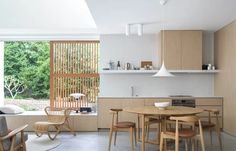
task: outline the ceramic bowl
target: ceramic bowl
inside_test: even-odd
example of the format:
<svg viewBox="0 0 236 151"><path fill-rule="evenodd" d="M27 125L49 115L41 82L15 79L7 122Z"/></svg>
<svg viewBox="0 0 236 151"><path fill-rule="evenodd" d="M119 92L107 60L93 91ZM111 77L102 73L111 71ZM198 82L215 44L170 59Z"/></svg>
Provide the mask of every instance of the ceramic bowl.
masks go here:
<svg viewBox="0 0 236 151"><path fill-rule="evenodd" d="M158 102L154 103L155 107L157 107L159 109L166 109L166 106L167 108L170 104L170 102Z"/></svg>

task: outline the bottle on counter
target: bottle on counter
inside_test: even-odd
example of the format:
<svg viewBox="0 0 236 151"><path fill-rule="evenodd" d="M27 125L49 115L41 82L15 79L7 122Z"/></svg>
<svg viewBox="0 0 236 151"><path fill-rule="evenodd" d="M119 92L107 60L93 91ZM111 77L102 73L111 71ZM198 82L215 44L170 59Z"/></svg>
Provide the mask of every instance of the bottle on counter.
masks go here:
<svg viewBox="0 0 236 151"><path fill-rule="evenodd" d="M120 60L119 62L118 60L117 66L117 70L121 70Z"/></svg>

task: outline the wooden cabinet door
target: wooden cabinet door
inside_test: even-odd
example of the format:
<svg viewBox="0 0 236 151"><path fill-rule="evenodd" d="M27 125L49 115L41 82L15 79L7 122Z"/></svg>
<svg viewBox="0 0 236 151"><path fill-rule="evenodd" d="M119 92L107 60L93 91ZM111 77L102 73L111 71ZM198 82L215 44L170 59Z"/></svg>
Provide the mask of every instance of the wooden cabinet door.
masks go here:
<svg viewBox="0 0 236 151"><path fill-rule="evenodd" d="M122 109L123 105L122 107L122 100L118 99L99 99L98 102L98 128L109 128L111 125L112 118L112 114L110 114L109 110L113 108Z"/></svg>
<svg viewBox="0 0 236 151"><path fill-rule="evenodd" d="M165 65L167 68L168 69L177 70L181 69L181 31L170 31L166 30L168 31L161 31L161 42L162 58L161 56L162 60L164 55L164 59Z"/></svg>
<svg viewBox="0 0 236 151"><path fill-rule="evenodd" d="M182 31L181 34L181 38L182 56L182 70L201 70L202 62L202 31Z"/></svg>

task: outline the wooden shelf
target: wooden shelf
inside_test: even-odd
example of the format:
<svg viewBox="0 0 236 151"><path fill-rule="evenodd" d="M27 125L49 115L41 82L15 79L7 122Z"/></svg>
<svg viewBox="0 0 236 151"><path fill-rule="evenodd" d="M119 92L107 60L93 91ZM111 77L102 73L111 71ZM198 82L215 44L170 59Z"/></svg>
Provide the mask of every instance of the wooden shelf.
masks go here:
<svg viewBox="0 0 236 151"><path fill-rule="evenodd" d="M101 69L100 74L153 74L159 71L160 70L102 70ZM217 73L220 71L218 70L169 70L170 72L176 74L174 73L179 74L212 74Z"/></svg>

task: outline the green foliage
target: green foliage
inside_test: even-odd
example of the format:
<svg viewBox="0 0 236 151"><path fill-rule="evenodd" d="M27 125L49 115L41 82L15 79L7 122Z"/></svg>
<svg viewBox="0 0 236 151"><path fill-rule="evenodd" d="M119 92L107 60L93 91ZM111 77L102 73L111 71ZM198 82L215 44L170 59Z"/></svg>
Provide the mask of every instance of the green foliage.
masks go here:
<svg viewBox="0 0 236 151"><path fill-rule="evenodd" d="M4 59L4 74L7 75L13 75L24 83L27 88L25 92L19 95L18 97L22 97L26 98L30 97L37 98L49 98L49 94L50 82L49 83L50 77L50 59L49 42L5 42Z"/></svg>

